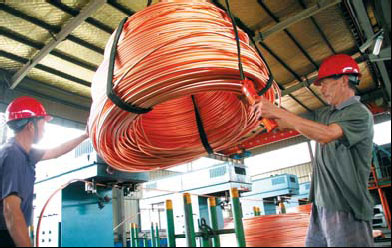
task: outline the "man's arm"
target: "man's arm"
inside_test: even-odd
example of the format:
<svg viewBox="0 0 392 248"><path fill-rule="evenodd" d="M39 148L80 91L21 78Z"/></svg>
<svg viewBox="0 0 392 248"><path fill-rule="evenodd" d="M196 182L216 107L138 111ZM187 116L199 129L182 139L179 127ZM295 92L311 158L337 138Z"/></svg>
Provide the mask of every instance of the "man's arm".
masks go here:
<svg viewBox="0 0 392 248"><path fill-rule="evenodd" d="M57 158L73 150L74 149L85 140L89 137L87 133L85 134L84 134L79 137L69 141L55 148L42 151L45 152L42 154L44 154L41 160L48 160Z"/></svg>
<svg viewBox="0 0 392 248"><path fill-rule="evenodd" d="M286 128L291 127L299 132L303 135L310 139L322 144L326 144L339 139L343 137L344 135L343 129L337 124L326 125L311 121L284 110L283 109L280 115L280 120L284 123Z"/></svg>
<svg viewBox="0 0 392 248"><path fill-rule="evenodd" d="M12 195L4 199L3 202L4 207L3 212L8 230L14 242L17 247L32 247L32 244L30 243L30 239L28 235L28 230L27 225L20 207L21 203L21 199L18 196Z"/></svg>
<svg viewBox="0 0 392 248"><path fill-rule="evenodd" d="M285 129L288 128L295 129L303 135L310 139L314 140L322 144L326 144L339 139L343 137L344 135L343 129L337 124L326 125L315 122L301 117L287 111L279 108L267 101L263 99L259 105L259 110L261 115L266 118L275 119L280 126L280 127Z"/></svg>

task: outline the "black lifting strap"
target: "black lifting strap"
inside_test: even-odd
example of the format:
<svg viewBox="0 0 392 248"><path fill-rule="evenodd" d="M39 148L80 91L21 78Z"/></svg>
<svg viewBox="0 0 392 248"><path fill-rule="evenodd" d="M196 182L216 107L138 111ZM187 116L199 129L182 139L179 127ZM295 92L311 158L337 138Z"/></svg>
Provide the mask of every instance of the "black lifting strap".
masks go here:
<svg viewBox="0 0 392 248"><path fill-rule="evenodd" d="M144 114L149 112L153 109L151 108L147 109L136 106L133 105L125 102L117 95L116 94L113 89L113 80L114 68L115 60L117 49L117 45L124 25L128 18L126 16L121 22L116 32L111 50L109 62L109 64L107 82L107 97L118 107L125 111L137 114Z"/></svg>
<svg viewBox="0 0 392 248"><path fill-rule="evenodd" d="M241 81L245 79L245 74L243 70L242 62L241 57L241 51L240 40L236 22L235 18L231 12L229 0L225 0L226 4L228 13L232 21L233 29L235 34L235 38L237 46L238 55L239 67L241 77ZM252 36L254 35L248 33L248 35L256 50L260 57L262 58L266 65L269 72L270 77L266 85L258 94L260 96L264 95L272 86L274 81L274 76L273 78L272 72L266 60L261 52L257 46Z"/></svg>
<svg viewBox="0 0 392 248"><path fill-rule="evenodd" d="M193 102L196 119L198 129L200 137L200 138L205 149L208 153L209 154L213 154L214 152L208 141L207 135L204 128L203 124L198 107L196 101L195 97L192 94L192 100Z"/></svg>

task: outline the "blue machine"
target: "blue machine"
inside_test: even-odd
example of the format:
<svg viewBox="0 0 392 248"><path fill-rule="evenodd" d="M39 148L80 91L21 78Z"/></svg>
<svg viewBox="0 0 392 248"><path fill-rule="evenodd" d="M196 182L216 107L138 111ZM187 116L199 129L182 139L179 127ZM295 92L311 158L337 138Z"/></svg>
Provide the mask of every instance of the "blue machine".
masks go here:
<svg viewBox="0 0 392 248"><path fill-rule="evenodd" d="M301 205L306 204L308 200L310 191L311 184L310 182L306 182L299 185L299 194L297 195L292 196L290 200L286 205L287 208L295 207Z"/></svg>
<svg viewBox="0 0 392 248"><path fill-rule="evenodd" d="M244 217L250 217L254 216L253 207L260 207L262 215L272 215L276 214L277 198L281 196L291 196L299 194L299 185L297 176L288 174L282 174L284 175L273 176L266 178L258 179L253 181L252 192L242 194L241 201L243 207Z"/></svg>
<svg viewBox="0 0 392 248"><path fill-rule="evenodd" d="M58 188L73 179L85 180L96 184L87 184L83 182L77 182L72 184L64 189L52 199L43 218L40 234L40 247L114 247L113 218L113 210L112 197L113 185L120 185L123 189L137 183L147 182L148 178L148 173L126 173L107 170L108 166L99 158L95 152L77 153L73 162L69 164L68 159L63 167L61 164L52 165L58 168L58 172L54 171L47 177L38 179L34 189L36 193L34 219L36 227L40 212L48 197ZM97 184L107 185L107 187L97 186ZM93 151L90 148L83 150ZM91 145L88 143L83 146Z"/></svg>

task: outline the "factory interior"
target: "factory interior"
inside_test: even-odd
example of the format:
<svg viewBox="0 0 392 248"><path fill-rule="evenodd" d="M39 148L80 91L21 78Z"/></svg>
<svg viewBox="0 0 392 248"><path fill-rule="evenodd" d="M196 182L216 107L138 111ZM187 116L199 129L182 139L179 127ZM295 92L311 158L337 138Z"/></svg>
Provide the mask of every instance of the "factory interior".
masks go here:
<svg viewBox="0 0 392 248"><path fill-rule="evenodd" d="M316 208L312 199L317 164L331 154L319 152L331 144L320 142L302 128L280 128L281 123L273 118L265 117L262 106L278 107L280 112L298 116L313 114L332 105L319 85L323 61L343 53L359 65L360 81L355 93L374 123L374 136L367 170L369 174L359 187L371 197L373 211L370 223L374 247L391 247L391 0L1 0L0 6L0 146L4 147L22 133L11 127L11 105L18 99L37 99L53 119L46 124L42 139L34 144L32 149L45 151L88 133L72 151L56 158L38 162L34 168L31 220L26 220L29 241L32 247L305 247L312 216ZM2 155L6 148L0 148L0 201L4 201L0 207L0 248L3 233L8 233L16 246L20 246L6 211L6 168ZM347 186L358 176L355 171L338 179ZM38 130L37 123L33 122L31 134L36 139ZM324 186L321 196L333 190ZM358 156L369 151L358 148ZM336 153L344 149L336 143ZM6 224L6 230L2 230L2 217ZM339 128L346 135L346 129Z"/></svg>

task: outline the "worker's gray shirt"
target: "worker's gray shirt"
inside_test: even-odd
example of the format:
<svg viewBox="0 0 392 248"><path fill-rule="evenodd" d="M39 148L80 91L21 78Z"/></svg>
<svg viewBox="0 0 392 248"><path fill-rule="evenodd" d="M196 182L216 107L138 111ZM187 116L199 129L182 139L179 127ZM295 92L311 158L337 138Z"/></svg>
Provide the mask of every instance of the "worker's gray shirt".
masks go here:
<svg viewBox="0 0 392 248"><path fill-rule="evenodd" d="M35 165L43 157L43 152L32 148L29 155L19 144L15 139L11 139L10 141L0 148L0 230L7 230L7 229L3 213L3 200L11 195L17 195L21 200L21 209L24 215L27 226L31 224L33 209L33 194L35 179Z"/></svg>
<svg viewBox="0 0 392 248"><path fill-rule="evenodd" d="M368 184L371 166L372 150L373 149L374 123L372 115L368 109L361 103L359 97L353 97L336 108L332 107L326 107L316 111L309 119L326 125L337 124L344 130L344 137L338 140L325 144L317 144L315 161L310 196L310 201L314 202L317 206L331 210L352 212L358 220L371 221L373 212L373 202L368 189Z"/></svg>

